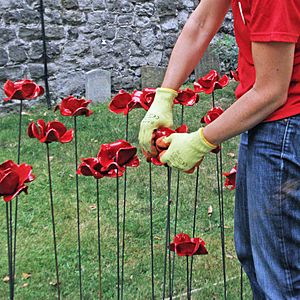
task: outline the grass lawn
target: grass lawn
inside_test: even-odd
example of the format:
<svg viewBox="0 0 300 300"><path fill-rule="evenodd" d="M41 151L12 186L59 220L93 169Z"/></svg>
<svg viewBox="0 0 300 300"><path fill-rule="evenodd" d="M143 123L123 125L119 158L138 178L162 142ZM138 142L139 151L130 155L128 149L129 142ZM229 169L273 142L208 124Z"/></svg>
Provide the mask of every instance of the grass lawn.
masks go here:
<svg viewBox="0 0 300 300"><path fill-rule="evenodd" d="M19 198L19 211L15 299L56 299L56 289L51 283L55 282L55 271L53 251L51 219L49 203L46 152L46 147L35 139L29 139L26 135L26 128L30 121L42 118L48 121L57 118L66 124L68 128L72 127L72 120L46 110L45 104L41 106L25 110L22 136L21 162L32 164L36 180L29 185L29 195L22 194ZM79 288L77 250L76 198L74 168L74 142L64 145L54 143L50 145L56 222L62 299L79 299ZM149 222L149 184L148 165L139 151L141 162L140 168L128 169L127 210L124 299L151 299L151 284ZM193 295L193 299L205 300L223 299L223 280L217 184L216 179L215 154L209 154L200 166L200 180L196 235L205 240L210 255L194 257L193 289L197 289ZM98 285L97 244L96 186L94 178L79 177L82 250L83 284L84 299L97 299ZM103 277L103 299L116 299L116 179L105 178L100 180L101 221ZM88 118L78 118L79 157L95 157L101 144L111 142L124 137L125 119L122 115L116 115L109 112L106 104L97 104L92 107L94 114ZM165 225L167 206L167 167L153 167L153 206L156 299L162 298L163 265L165 238ZM233 239L233 224L234 192L224 189L226 256L228 299L240 299L240 268L235 253ZM193 212L196 174L189 175L181 173L180 179L179 216L177 231L192 234ZM17 160L18 113L0 116L0 164L8 159ZM185 122L192 131L200 127L201 118L211 106L210 96L202 96L197 106L185 108ZM5 203L0 202L0 275L2 279L8 274L7 259ZM237 157L238 137L223 144L223 171L228 171L235 165ZM185 258L176 258L174 295L180 295L186 291ZM145 112L141 110L133 110L129 116L129 142L138 146L137 136L139 124ZM216 92L217 104L225 109L232 103L234 86L233 82L228 88ZM8 284L0 280L0 299L8 299ZM176 197L177 171L172 171L172 200ZM245 279L244 286L244 299L251 299L251 294L249 286ZM171 208L171 229L174 233L174 224L175 200ZM179 126L180 106L175 107L175 123ZM211 204L213 208L213 214L209 219L207 211ZM30 273L31 277L27 279L23 278L22 273ZM122 195L123 182L120 178L120 195Z"/></svg>

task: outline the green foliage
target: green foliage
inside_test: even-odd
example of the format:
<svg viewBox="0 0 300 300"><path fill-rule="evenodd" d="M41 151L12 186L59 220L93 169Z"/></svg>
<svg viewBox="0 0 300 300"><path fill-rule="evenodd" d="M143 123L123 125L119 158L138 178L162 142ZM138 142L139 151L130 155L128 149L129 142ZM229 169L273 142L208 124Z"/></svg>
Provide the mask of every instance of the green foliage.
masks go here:
<svg viewBox="0 0 300 300"><path fill-rule="evenodd" d="M32 165L37 178L30 186L28 195L22 194L19 199L19 212L16 279L16 299L28 300L35 299L56 299L56 289L50 283L55 281L55 272L52 240L45 145L25 136L28 122L42 118L49 121L57 118L65 123L69 129L73 122L41 107L27 110L23 121L21 161ZM65 145L57 144L50 144L53 181L61 287L63 299L79 299L79 283L77 265L77 245L74 146L71 142ZM148 166L139 151L141 166L137 169L128 169L127 213L125 263L125 280L124 299L151 299L150 245L149 234L149 187ZM194 257L193 289L200 289L193 294L193 299L209 300L223 298L223 284L218 199L215 163L215 154L209 154L200 167L200 182L197 214L196 235L206 240L209 255ZM96 184L94 179L79 177L83 278L84 299L97 299L98 278L97 267L97 225L96 212L93 208L96 202ZM116 210L115 203L116 183L114 179L105 178L100 181L102 254L103 270L103 299L116 299ZM100 145L124 137L125 117L108 112L107 104L93 105L94 114L88 118L83 117L78 119L79 136L79 157L96 156ZM153 202L156 298L161 297L167 194L166 167L153 167ZM233 213L234 193L224 189L225 214L226 258L228 285L228 299L239 299L239 264L235 255L233 239ZM192 235L192 219L195 196L195 174L189 175L180 173L178 232L183 231ZM9 159L16 160L18 121L17 115L11 114L0 118L0 162ZM185 122L193 131L201 126L200 119L211 106L210 97L201 95L200 102L194 107L185 108ZM4 278L7 274L6 228L5 205L0 202L0 277ZM229 171L236 162L238 138L234 138L223 145L224 171ZM185 259L176 258L175 281L175 294L185 293ZM141 109L130 112L129 121L130 126L129 141L137 146L138 127L144 113ZM227 89L216 92L217 104L226 109L232 102L234 86L230 85ZM172 183L171 229L174 233L174 224L177 172L173 170ZM8 298L8 284L0 281L0 299ZM181 108L176 105L175 112L176 125L180 125ZM251 292L248 284L245 284L244 294L246 299L250 299ZM211 204L213 208L213 215L208 218L207 209ZM22 279L22 273L32 273L31 279ZM120 178L120 195L122 195L123 182Z"/></svg>
<svg viewBox="0 0 300 300"><path fill-rule="evenodd" d="M223 73L227 73L231 70L236 70L238 63L237 65L238 53L238 48L236 42L235 37L229 34L225 34L223 33L219 38L219 36L214 39L214 48L219 57L220 61L221 72Z"/></svg>

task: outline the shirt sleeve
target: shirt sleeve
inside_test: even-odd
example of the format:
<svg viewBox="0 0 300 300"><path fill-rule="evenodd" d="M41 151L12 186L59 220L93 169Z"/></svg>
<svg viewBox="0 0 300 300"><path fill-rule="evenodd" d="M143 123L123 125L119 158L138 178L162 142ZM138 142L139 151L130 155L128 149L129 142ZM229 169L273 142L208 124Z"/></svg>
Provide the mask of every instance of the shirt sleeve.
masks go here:
<svg viewBox="0 0 300 300"><path fill-rule="evenodd" d="M300 0L249 0L252 2L250 16L251 14L250 25L250 38L252 42L288 42L297 43L300 35Z"/></svg>

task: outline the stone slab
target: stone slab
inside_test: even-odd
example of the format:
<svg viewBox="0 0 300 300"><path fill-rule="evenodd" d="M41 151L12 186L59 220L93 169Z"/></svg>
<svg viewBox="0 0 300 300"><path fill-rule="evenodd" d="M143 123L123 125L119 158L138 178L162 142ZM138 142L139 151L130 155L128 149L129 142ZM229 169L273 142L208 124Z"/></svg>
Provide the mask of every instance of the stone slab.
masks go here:
<svg viewBox="0 0 300 300"><path fill-rule="evenodd" d="M86 90L85 89L86 95L86 99L89 99L95 102L104 102L110 100L111 96L111 72L104 70L99 69L95 69L90 71L86 73L86 78L85 82L86 82L85 86Z"/></svg>
<svg viewBox="0 0 300 300"><path fill-rule="evenodd" d="M214 47L210 45L207 49L198 65L196 66L195 71L195 75L196 79L205 75L210 71L213 69L219 72L220 72L220 62L219 57Z"/></svg>
<svg viewBox="0 0 300 300"><path fill-rule="evenodd" d="M147 88L147 87L151 88L155 88L160 87L164 78L165 72L166 72L166 68L161 67L144 65L141 69L141 74L142 88Z"/></svg>

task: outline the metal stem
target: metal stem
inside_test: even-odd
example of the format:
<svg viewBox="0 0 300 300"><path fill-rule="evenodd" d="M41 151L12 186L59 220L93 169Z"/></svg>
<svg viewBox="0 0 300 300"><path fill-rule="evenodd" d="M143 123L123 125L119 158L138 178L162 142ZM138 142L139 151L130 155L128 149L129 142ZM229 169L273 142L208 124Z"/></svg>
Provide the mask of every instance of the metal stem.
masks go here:
<svg viewBox="0 0 300 300"><path fill-rule="evenodd" d="M156 299L155 298L155 294L154 277L154 252L153 233L153 202L152 183L152 165L150 161L149 163L149 186L150 192L149 196L150 206L150 238L151 258L151 276L152 296L152 300Z"/></svg>
<svg viewBox="0 0 300 300"><path fill-rule="evenodd" d="M119 176L118 171L117 169L116 184L116 197L117 215L117 299L119 300L120 298L120 233L119 214Z"/></svg>
<svg viewBox="0 0 300 300"><path fill-rule="evenodd" d="M77 238L78 250L77 248L78 254L78 263L79 279L80 299L83 299L82 280L82 276L81 255L81 247L80 226L80 208L79 187L79 176L76 171L77 171L78 167L78 150L77 129L77 118L76 116L72 119L74 119L74 141L75 159L75 163L76 183L76 195L77 215Z"/></svg>
<svg viewBox="0 0 300 300"><path fill-rule="evenodd" d="M102 281L101 258L101 229L100 210L100 205L99 186L99 181L97 178L96 182L97 198L97 216L98 242L98 263L99 281L99 299L102 299Z"/></svg>
<svg viewBox="0 0 300 300"><path fill-rule="evenodd" d="M55 260L56 276L57 286L58 300L60 300L60 284L59 275L58 258L57 251L56 232L55 219L54 208L53 197L52 184L51 169L50 156L49 145L50 144L46 143L47 154L48 168L49 192L50 194L50 205L51 209L52 225L53 238L54 252Z"/></svg>

